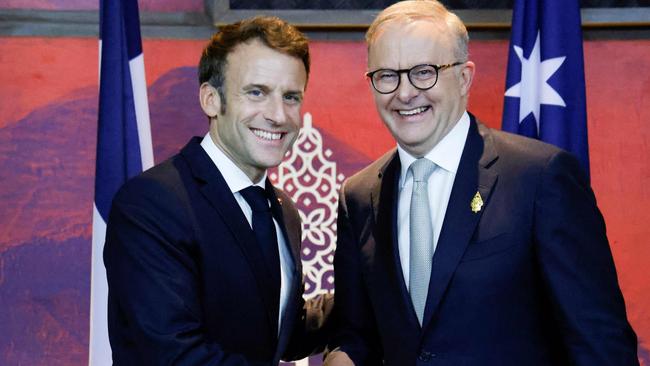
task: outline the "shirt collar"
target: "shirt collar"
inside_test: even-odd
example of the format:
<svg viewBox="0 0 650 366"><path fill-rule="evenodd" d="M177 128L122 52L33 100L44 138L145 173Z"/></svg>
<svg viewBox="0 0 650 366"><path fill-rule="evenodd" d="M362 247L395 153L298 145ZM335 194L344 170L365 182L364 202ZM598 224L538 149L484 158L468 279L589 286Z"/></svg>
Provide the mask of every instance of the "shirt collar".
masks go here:
<svg viewBox="0 0 650 366"><path fill-rule="evenodd" d="M259 182L254 183L214 142L209 134L206 134L201 143L201 147L202 147L219 170L232 193L239 192L239 191L252 185L256 185L265 188L265 182L267 174L266 171Z"/></svg>
<svg viewBox="0 0 650 366"><path fill-rule="evenodd" d="M458 168L469 129L470 125L470 119L468 113L465 111L459 120L455 125L439 143L435 145L431 151L423 156L432 161L439 167L450 173L455 174ZM397 149L400 160L401 166L399 185L401 189L406 181L409 166L417 159L407 152L398 144Z"/></svg>

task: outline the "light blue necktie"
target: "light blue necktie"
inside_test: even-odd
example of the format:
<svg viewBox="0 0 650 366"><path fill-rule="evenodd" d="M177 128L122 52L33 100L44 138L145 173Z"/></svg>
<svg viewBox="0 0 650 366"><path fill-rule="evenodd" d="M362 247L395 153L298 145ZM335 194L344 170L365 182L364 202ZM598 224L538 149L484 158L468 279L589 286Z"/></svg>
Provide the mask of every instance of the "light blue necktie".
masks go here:
<svg viewBox="0 0 650 366"><path fill-rule="evenodd" d="M410 206L409 226L410 244L409 287L409 291L414 308L420 324L422 324L432 266L433 248L433 237L432 220L429 205L427 182L430 176L436 168L436 164L425 158L419 158L408 167L413 177L413 187Z"/></svg>

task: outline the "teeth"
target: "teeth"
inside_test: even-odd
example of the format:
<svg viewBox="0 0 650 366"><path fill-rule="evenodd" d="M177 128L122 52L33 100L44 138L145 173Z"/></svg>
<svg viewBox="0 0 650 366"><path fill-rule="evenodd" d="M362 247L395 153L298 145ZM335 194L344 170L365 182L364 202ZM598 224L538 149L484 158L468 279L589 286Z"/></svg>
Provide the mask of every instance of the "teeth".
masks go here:
<svg viewBox="0 0 650 366"><path fill-rule="evenodd" d="M420 107L410 110L400 110L397 112L401 115L405 116L409 116L424 112L428 107Z"/></svg>
<svg viewBox="0 0 650 366"><path fill-rule="evenodd" d="M274 133L257 129L252 129L252 132L257 136L263 139L272 141L274 140L278 140L282 137L282 133Z"/></svg>

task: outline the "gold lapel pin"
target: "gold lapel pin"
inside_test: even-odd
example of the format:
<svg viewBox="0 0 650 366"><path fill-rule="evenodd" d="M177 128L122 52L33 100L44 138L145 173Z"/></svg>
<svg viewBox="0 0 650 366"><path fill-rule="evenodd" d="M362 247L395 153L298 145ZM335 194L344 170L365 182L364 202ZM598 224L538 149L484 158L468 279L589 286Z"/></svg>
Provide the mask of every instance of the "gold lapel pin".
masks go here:
<svg viewBox="0 0 650 366"><path fill-rule="evenodd" d="M478 190L471 201L470 206L473 213L477 213L481 210L483 205L483 201L481 196Z"/></svg>

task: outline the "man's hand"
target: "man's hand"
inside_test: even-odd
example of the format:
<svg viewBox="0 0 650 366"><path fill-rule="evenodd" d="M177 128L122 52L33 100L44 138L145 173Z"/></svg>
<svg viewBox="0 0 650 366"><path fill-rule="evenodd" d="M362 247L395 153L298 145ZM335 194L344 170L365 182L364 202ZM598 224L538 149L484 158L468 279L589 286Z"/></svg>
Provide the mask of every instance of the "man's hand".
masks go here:
<svg viewBox="0 0 650 366"><path fill-rule="evenodd" d="M345 352L338 350L334 350L328 354L324 361L323 366L354 366L354 363L348 356Z"/></svg>

